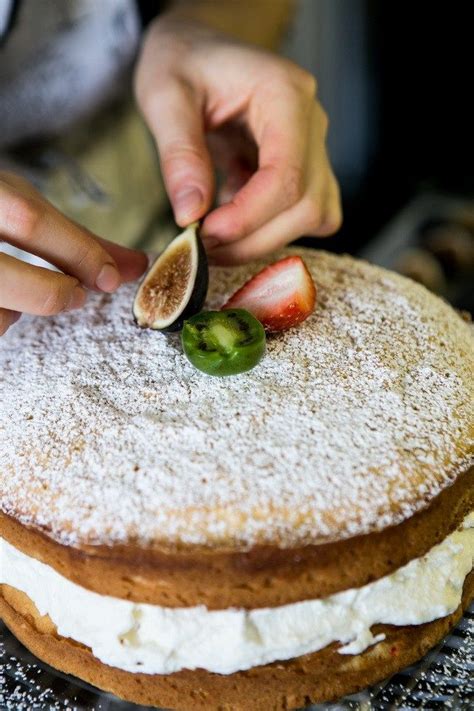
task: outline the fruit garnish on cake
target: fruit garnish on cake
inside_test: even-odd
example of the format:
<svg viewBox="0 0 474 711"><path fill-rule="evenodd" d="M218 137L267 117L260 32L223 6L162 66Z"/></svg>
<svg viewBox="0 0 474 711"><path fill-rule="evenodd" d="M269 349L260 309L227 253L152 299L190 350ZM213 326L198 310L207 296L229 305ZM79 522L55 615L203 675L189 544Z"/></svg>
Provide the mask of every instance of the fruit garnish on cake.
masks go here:
<svg viewBox="0 0 474 711"><path fill-rule="evenodd" d="M316 288L312 278L303 260L298 256L289 256L264 268L243 285L224 305L222 309L243 308L253 314L263 325L266 331L275 332L284 330L299 324L307 318L314 310L316 302Z"/></svg>
<svg viewBox="0 0 474 711"><path fill-rule="evenodd" d="M133 314L138 325L143 328L165 331L177 331L181 329L185 319L199 312L203 306L207 293L209 277L207 258L198 230L198 223L192 223L182 234L178 235L156 259L140 284L133 303Z"/></svg>
<svg viewBox="0 0 474 711"><path fill-rule="evenodd" d="M264 354L266 341L263 326L252 314L242 309L232 309L225 311L203 311L185 322L182 333L182 341L184 352L192 364L200 370L210 375L233 375L252 369L260 361Z"/></svg>
<svg viewBox="0 0 474 711"><path fill-rule="evenodd" d="M141 327L167 332L183 330L181 340L185 355L196 368L210 375L233 375L250 370L261 360L265 351L265 331L278 332L298 325L314 311L316 300L316 287L304 262L299 256L286 257L262 269L235 292L219 311L201 311L205 301L209 282L209 273L206 255L199 234L199 223L194 223L174 239L155 261L140 285L134 300L133 311L136 322Z"/></svg>

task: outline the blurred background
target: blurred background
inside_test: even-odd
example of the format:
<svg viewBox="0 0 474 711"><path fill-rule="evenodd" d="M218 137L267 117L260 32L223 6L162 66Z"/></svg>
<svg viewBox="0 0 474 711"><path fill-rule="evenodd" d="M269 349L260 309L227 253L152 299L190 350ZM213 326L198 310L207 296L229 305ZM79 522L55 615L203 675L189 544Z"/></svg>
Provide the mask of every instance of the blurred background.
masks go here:
<svg viewBox="0 0 474 711"><path fill-rule="evenodd" d="M342 190L345 220L339 235L323 241L306 238L304 244L353 253L417 279L452 302L457 308L474 311L474 185L472 163L472 38L467 3L456 0L446 3L381 0L299 0L296 14L281 51L311 71L318 79L320 97L330 117L329 149ZM176 231L162 185L152 142L134 107L130 89L132 56L123 55L121 75L114 77L105 109L49 141L30 140L18 146L2 137L2 121L0 113L0 166L18 170L34 181L59 208L105 237L147 249L160 249ZM81 51L88 42L103 43L103 67L107 68L107 55L118 48L109 44L94 0L22 0L15 11L20 14L35 13L36 36L47 35L55 18L48 16L47 6L54 6L67 30L68 21L78 32L84 24ZM101 0L100 11L113 13L124 39L120 47L134 45L124 40L140 35L143 23L157 12L160 2L141 2L141 17L133 0ZM0 61L0 106L3 112L2 93L9 59L7 42ZM31 84L44 80L37 67L31 69ZM91 29L85 20L93 6L97 25ZM25 37L25 57L31 62L31 47Z"/></svg>
<svg viewBox="0 0 474 711"><path fill-rule="evenodd" d="M342 188L345 222L339 234L323 244L325 248L354 253L410 276L447 298L458 308L474 311L474 197L472 89L472 36L467 3L454 0L448 3L366 0L300 0L298 13L285 48L286 53L314 73L318 80L320 96L330 118L329 149Z"/></svg>

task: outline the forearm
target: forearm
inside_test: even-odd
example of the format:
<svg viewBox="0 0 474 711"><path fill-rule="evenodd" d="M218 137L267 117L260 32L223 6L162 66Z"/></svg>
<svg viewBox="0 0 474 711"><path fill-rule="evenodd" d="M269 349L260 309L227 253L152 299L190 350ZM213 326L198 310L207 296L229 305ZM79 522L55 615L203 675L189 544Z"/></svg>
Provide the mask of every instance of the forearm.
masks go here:
<svg viewBox="0 0 474 711"><path fill-rule="evenodd" d="M220 31L224 32L242 41L269 49L277 49L280 44L294 11L296 0L173 0L170 4L170 8L166 14L170 18L195 20Z"/></svg>

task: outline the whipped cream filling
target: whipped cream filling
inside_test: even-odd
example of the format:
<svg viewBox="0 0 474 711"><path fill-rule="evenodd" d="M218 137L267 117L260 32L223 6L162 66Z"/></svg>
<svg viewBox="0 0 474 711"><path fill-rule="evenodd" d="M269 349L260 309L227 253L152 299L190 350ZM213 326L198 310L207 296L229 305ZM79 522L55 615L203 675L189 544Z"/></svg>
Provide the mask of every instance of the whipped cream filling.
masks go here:
<svg viewBox="0 0 474 711"><path fill-rule="evenodd" d="M24 554L4 540L0 538L0 581L26 593L42 615L48 614L60 634L87 645L99 661L132 672L167 674L184 669L202 668L216 673L227 674L279 660L284 660L319 650L333 642L341 642L340 654L357 654L384 638L383 634L373 636L370 629L374 624L417 625L448 615L460 605L464 580L473 567L474 547L474 511L464 521L462 526L424 556L414 560L387 576L358 589L350 589L319 600L311 600L272 608L209 610L204 606L185 608L168 608L147 604L140 604L95 593L73 583L48 566Z"/></svg>

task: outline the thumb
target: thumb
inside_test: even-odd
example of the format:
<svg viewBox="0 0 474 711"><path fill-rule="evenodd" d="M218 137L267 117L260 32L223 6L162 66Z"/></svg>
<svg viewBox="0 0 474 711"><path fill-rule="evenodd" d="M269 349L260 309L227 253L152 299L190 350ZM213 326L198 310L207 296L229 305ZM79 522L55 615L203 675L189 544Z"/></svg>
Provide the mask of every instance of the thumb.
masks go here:
<svg viewBox="0 0 474 711"><path fill-rule="evenodd" d="M176 79L157 89L144 112L149 126L157 142L162 172L167 192L172 204L176 221L181 227L203 217L210 208L214 192L214 174L210 157L205 138L201 103L192 88L186 83Z"/></svg>

